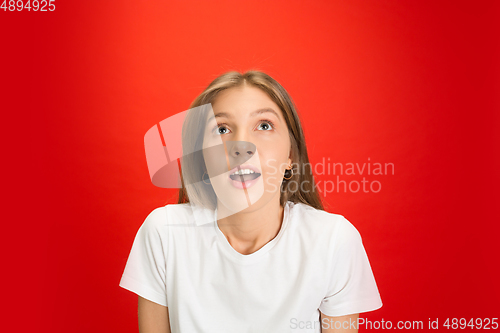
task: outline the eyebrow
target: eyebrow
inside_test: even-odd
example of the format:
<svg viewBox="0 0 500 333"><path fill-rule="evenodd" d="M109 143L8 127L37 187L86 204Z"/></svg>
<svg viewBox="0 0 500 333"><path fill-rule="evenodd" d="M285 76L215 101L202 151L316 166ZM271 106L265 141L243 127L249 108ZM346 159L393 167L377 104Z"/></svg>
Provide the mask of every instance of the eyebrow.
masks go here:
<svg viewBox="0 0 500 333"><path fill-rule="evenodd" d="M262 108L252 112L250 115L251 117L265 113L271 113L275 115L279 120L280 118L276 111L275 111L271 108ZM232 118L232 115L224 112L222 112L215 114L216 115L210 117L207 122L210 122L212 119L217 118L224 117L230 119Z"/></svg>

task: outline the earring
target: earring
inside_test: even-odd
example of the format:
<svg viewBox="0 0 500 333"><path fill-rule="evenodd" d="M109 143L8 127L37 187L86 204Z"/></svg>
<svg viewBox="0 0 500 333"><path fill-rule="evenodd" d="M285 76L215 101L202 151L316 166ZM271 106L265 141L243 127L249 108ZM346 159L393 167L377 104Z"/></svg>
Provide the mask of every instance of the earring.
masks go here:
<svg viewBox="0 0 500 333"><path fill-rule="evenodd" d="M290 176L288 177L283 176L285 177L282 177L286 180L288 180L292 178L293 174L293 170L291 165L289 165L289 169L287 169L285 170L285 174L286 175L286 171L290 171Z"/></svg>
<svg viewBox="0 0 500 333"><path fill-rule="evenodd" d="M208 177L208 175L206 171L205 171L202 177L203 184L204 183L208 185L212 184L209 182L207 182L209 183L205 182L205 175L206 173Z"/></svg>

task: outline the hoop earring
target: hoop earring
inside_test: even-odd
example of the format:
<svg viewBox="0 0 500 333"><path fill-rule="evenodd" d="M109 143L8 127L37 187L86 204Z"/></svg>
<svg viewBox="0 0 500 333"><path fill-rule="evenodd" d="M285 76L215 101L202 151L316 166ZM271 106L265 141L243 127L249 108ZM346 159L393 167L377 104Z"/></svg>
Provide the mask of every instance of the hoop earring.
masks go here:
<svg viewBox="0 0 500 333"><path fill-rule="evenodd" d="M288 180L292 178L293 176L293 170L291 166L290 167L289 165L290 169L286 169L285 172L286 175L286 171L290 171L291 174L288 178L284 176L283 178L286 180Z"/></svg>
<svg viewBox="0 0 500 333"><path fill-rule="evenodd" d="M205 174L207 174L208 175L206 171L205 171L202 177L202 180L204 184L209 185L212 183L208 182L209 183L205 182Z"/></svg>

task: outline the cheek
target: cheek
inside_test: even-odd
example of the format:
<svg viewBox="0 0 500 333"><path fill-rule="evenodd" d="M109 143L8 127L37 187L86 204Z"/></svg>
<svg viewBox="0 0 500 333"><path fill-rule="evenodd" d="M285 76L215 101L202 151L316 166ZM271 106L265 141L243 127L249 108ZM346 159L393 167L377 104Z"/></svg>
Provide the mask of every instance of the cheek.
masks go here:
<svg viewBox="0 0 500 333"><path fill-rule="evenodd" d="M281 179L287 166L288 158L287 151L280 150L274 149L268 149L265 153L259 154L262 170L265 178L269 178L269 181L274 182L281 182Z"/></svg>
<svg viewBox="0 0 500 333"><path fill-rule="evenodd" d="M227 157L225 151L224 145L219 144L212 146L208 146L203 149L203 156L207 170L210 176L211 177L215 177L229 171L227 161Z"/></svg>

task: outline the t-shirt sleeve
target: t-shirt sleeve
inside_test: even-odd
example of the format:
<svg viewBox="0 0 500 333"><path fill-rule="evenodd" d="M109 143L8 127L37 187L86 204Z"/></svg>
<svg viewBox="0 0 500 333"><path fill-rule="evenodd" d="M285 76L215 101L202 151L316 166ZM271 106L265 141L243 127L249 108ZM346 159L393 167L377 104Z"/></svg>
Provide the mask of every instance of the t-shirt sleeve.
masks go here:
<svg viewBox="0 0 500 333"><path fill-rule="evenodd" d="M161 207L156 209L149 214L139 229L135 237L119 286L133 292L142 297L164 306L167 306L166 289L166 265L164 248L166 248L165 241L166 237L164 233L167 229L162 227L166 221L165 207Z"/></svg>
<svg viewBox="0 0 500 333"><path fill-rule="evenodd" d="M346 219L342 217L335 237L332 267L330 274L330 282L327 294L322 301L319 310L324 314L328 316L340 316L371 311L378 309L383 305L380 296L370 264L359 233L355 227Z"/></svg>

